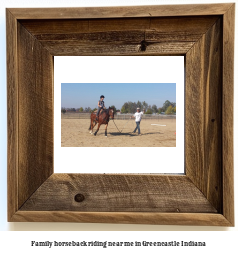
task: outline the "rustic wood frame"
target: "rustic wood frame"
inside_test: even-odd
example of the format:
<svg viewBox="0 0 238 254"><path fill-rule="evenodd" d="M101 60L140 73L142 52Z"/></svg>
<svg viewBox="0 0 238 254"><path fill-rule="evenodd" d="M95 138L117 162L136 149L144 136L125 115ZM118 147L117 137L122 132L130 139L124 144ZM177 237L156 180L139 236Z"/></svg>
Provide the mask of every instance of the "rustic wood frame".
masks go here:
<svg viewBox="0 0 238 254"><path fill-rule="evenodd" d="M120 7L86 8L48 8L6 9L7 33L7 74L8 108L8 220L12 222L37 221L123 223L131 223L177 225L197 225L234 226L233 153L233 109L234 31L235 3L227 4ZM186 156L185 160L186 175L171 175L53 174L53 58L58 55L186 55L185 144Z"/></svg>

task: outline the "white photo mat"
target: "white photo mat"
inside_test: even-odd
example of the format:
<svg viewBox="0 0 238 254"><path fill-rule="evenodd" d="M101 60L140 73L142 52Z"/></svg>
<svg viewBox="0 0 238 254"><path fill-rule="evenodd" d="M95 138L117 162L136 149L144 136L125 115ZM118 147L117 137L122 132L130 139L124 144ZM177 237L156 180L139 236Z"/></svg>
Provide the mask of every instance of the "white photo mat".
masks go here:
<svg viewBox="0 0 238 254"><path fill-rule="evenodd" d="M137 56L73 56L69 57L63 56L56 56L54 59L54 173L131 173L176 174L184 174L184 88L184 56L145 56L141 57ZM176 83L176 147L61 147L61 83ZM99 163L103 154L107 155L106 163L101 168Z"/></svg>

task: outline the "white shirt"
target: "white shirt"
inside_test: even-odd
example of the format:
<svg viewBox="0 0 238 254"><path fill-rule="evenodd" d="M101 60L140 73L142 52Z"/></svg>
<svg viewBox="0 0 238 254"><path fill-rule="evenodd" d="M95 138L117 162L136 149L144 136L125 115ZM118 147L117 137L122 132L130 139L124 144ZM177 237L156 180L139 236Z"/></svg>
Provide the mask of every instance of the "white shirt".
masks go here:
<svg viewBox="0 0 238 254"><path fill-rule="evenodd" d="M138 112L140 113L136 112L134 115L135 119L136 122L140 122L143 114L143 112Z"/></svg>

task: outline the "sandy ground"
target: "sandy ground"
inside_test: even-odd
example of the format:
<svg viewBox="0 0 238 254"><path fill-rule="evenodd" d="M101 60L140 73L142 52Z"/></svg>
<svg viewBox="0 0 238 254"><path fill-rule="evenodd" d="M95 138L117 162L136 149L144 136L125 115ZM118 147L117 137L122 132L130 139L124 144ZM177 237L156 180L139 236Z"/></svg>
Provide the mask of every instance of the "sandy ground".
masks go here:
<svg viewBox="0 0 238 254"><path fill-rule="evenodd" d="M142 120L141 123L141 135L138 135L138 130L135 134L131 133L135 129L136 125L134 120L132 119L128 121L126 120L115 120L114 119L115 123L111 120L110 120L107 131L107 137L105 137L105 125L100 126L99 131L96 136L90 134L88 129L90 124L90 119L61 119L61 146L64 147L176 147L176 119ZM119 133L115 125L117 125L118 129L123 133ZM152 125L150 124L156 124L165 125L167 126ZM97 124L93 131L95 132Z"/></svg>

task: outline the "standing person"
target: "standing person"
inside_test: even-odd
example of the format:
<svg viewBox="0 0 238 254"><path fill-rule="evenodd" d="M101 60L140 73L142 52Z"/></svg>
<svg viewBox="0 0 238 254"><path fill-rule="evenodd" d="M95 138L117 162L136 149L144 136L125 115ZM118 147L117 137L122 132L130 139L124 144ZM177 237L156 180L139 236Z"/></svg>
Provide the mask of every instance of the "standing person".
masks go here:
<svg viewBox="0 0 238 254"><path fill-rule="evenodd" d="M135 133L138 128L138 135L140 135L140 124L142 117L142 116L145 111L144 109L143 112L140 112L140 108L137 108L137 112L132 116L131 117L131 118L135 118L136 126L135 130L132 132Z"/></svg>
<svg viewBox="0 0 238 254"><path fill-rule="evenodd" d="M104 98L105 98L103 94L102 96L101 94L100 99L98 102L98 110L96 116L96 120L98 120L98 116L101 109L103 109L105 105L104 104Z"/></svg>

